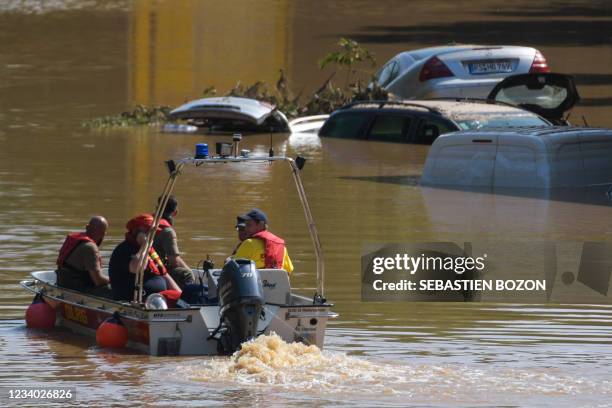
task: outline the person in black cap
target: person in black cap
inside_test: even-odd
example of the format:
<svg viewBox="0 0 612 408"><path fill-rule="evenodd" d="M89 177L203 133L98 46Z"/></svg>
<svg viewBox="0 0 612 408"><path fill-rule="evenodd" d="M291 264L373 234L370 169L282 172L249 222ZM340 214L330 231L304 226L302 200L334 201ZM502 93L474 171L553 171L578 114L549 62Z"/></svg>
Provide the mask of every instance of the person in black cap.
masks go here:
<svg viewBox="0 0 612 408"><path fill-rule="evenodd" d="M174 219L178 213L178 201L172 194L168 199L162 215L162 218L158 228L158 232L155 237L153 244L154 249L158 253L169 273L182 289L186 286L195 282L194 274L182 258L178 246L177 239L177 235L173 227ZM163 197L158 197L158 204L160 200Z"/></svg>
<svg viewBox="0 0 612 408"><path fill-rule="evenodd" d="M243 221L244 223L245 233L248 238L244 239L235 251L234 258L243 258L253 260L258 268L268 268L283 269L289 273L293 272L293 265L288 255L284 240L268 231L268 219L265 213L259 209L253 208L247 213L238 217L237 229Z"/></svg>
<svg viewBox="0 0 612 408"><path fill-rule="evenodd" d="M245 219L241 216L237 216L236 230L237 230L239 242L232 253L232 257L236 252L243 241L248 238L248 236L246 230L246 219Z"/></svg>

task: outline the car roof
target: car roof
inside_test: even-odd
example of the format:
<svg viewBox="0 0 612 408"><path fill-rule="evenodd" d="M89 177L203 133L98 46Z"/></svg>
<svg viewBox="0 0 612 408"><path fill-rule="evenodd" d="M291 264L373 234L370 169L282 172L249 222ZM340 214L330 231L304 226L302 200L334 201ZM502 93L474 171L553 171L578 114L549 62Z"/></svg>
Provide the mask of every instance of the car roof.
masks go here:
<svg viewBox="0 0 612 408"><path fill-rule="evenodd" d="M600 128L592 128L569 126L551 126L547 127L527 127L505 128L490 128L471 130L466 130L442 136L440 137L449 137L453 135L457 136L474 134L480 137L493 136L516 136L528 138L548 139L555 138L561 135L570 136L574 134L583 136L605 134L612 137L612 129Z"/></svg>
<svg viewBox="0 0 612 408"><path fill-rule="evenodd" d="M419 104L435 109L445 116L455 120L461 120L467 117L473 118L476 115L509 115L538 117L533 113L513 106L482 100L420 100Z"/></svg>
<svg viewBox="0 0 612 408"><path fill-rule="evenodd" d="M420 112L431 113L448 118L455 121L466 119L472 119L479 115L509 115L538 117L538 115L520 108L492 101L471 99L462 100L450 99L433 99L431 100L385 101L367 101L355 102L340 108L340 111L358 110L363 111L389 111L408 110Z"/></svg>
<svg viewBox="0 0 612 408"><path fill-rule="evenodd" d="M170 113L171 117L183 118L196 117L200 114L209 114L214 116L216 113L223 112L227 115L235 114L237 116L243 116L257 122L262 122L265 118L271 114L275 107L269 103L253 99L239 97L226 96L222 97L213 97L194 100L186 103L174 109Z"/></svg>

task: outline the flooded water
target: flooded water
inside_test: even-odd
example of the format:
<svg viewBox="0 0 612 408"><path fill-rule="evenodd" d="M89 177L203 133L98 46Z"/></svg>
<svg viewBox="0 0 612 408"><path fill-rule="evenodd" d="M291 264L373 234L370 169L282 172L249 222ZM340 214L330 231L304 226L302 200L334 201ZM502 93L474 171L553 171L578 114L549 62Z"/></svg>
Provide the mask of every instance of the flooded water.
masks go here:
<svg viewBox="0 0 612 408"><path fill-rule="evenodd" d="M0 385L57 385L77 387L78 403L125 405L400 406L611 406L612 307L601 305L542 305L407 303L367 303L360 300L360 258L364 244L413 241L476 241L486 239L568 241L609 241L612 233L609 204L603 201L559 199L461 192L421 188L417 183L429 147L344 140L324 140L308 135L273 135L275 153L308 158L302 175L323 245L326 264L326 294L341 317L330 324L324 350L284 344L273 337L262 338L234 358L162 358L100 350L92 340L64 332L42 333L25 329L23 314L32 297L17 285L33 270L52 268L64 234L81 228L92 214L105 214L111 227L102 248L105 261L122 238L127 218L144 211L152 211L166 178L163 160L192 155L194 143L219 141L225 137L205 135L168 135L153 128L94 130L80 127L84 119L114 114L139 103L175 105L198 96L210 84L224 91L240 80L245 84L262 79L274 84L282 67L298 91L315 89L331 72L318 70L317 61L340 36L354 37L375 52L380 64L400 50L451 42L526 44L541 49L554 71L576 74L584 104L573 112L574 121L611 127L612 83L612 10L606 1L530 2L480 2L266 1L100 2L9 0L0 4L0 195L3 207L0 213ZM269 214L271 230L286 239L295 268L291 284L312 295L315 265L311 244L289 172L280 164L245 167L241 165L186 170L175 188L181 206L175 223L186 260L194 266L208 254L219 264L236 245L235 216L256 205ZM270 142L269 135L246 136L242 147L266 155Z"/></svg>

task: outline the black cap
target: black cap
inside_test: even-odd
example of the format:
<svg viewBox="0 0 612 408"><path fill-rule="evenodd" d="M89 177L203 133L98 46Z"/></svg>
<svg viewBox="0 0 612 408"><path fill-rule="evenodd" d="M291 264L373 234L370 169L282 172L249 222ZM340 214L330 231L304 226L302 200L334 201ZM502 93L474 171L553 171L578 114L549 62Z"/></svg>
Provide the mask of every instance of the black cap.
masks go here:
<svg viewBox="0 0 612 408"><path fill-rule="evenodd" d="M242 216L237 216L236 219L237 219L236 228L246 227L245 226L246 219Z"/></svg>
<svg viewBox="0 0 612 408"><path fill-rule="evenodd" d="M255 208L252 208L249 212L239 217L244 219L245 221L250 219L253 220L266 223L268 222L268 219L265 213L259 209Z"/></svg>

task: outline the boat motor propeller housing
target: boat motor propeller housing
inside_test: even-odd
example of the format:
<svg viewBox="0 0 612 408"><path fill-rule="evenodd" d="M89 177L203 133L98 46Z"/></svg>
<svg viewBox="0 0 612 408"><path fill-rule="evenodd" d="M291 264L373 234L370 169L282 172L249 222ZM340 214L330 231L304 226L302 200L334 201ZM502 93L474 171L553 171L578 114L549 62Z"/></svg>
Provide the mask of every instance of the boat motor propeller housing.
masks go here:
<svg viewBox="0 0 612 408"><path fill-rule="evenodd" d="M237 350L242 343L257 336L257 327L264 304L263 288L260 274L253 261L245 259L229 260L223 267L218 283L218 288L220 312L220 322L223 327L220 328L220 341L219 345L220 351L226 354L231 354Z"/></svg>

